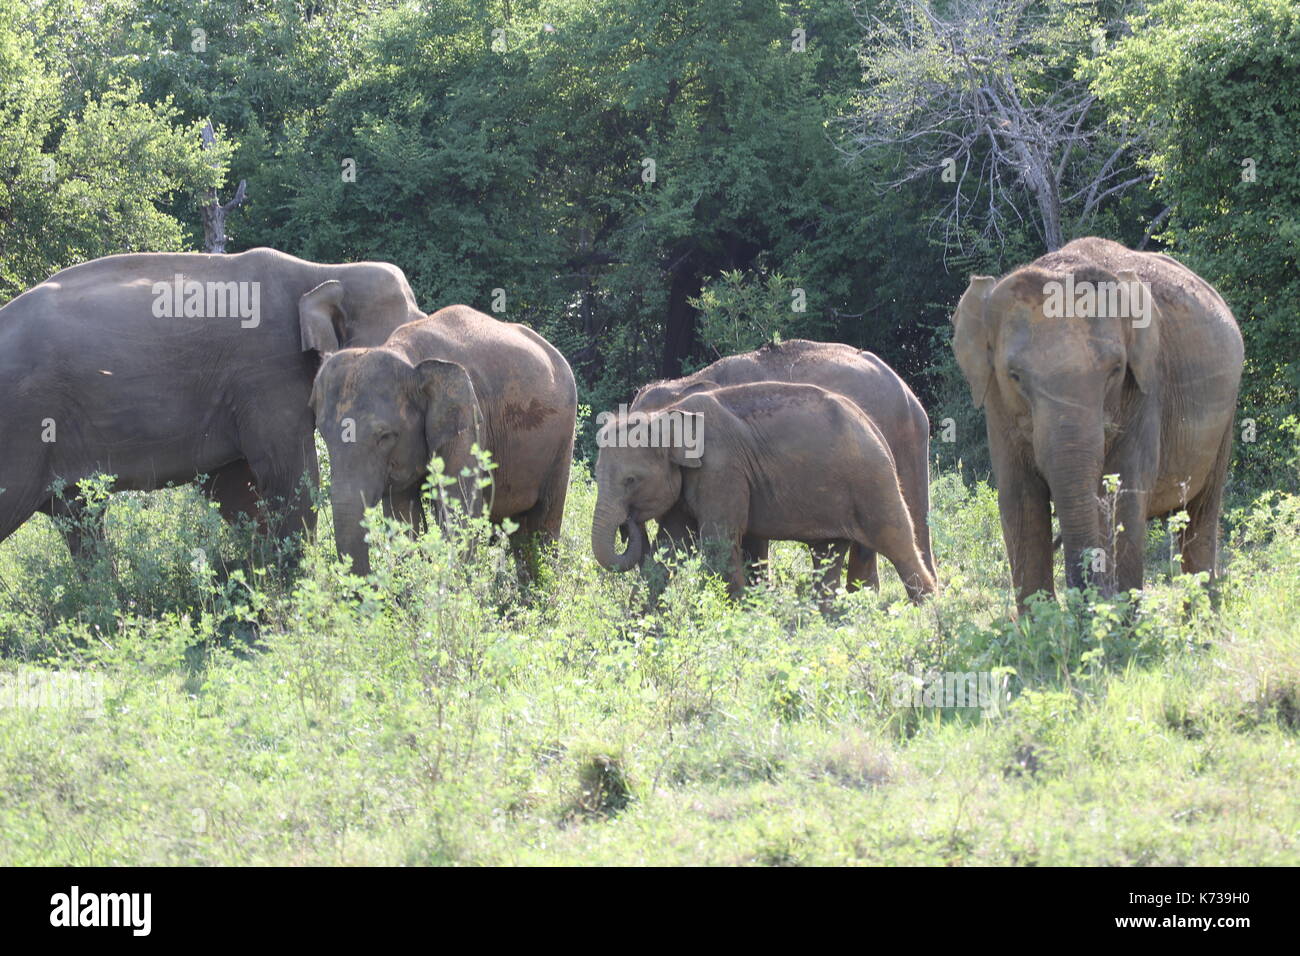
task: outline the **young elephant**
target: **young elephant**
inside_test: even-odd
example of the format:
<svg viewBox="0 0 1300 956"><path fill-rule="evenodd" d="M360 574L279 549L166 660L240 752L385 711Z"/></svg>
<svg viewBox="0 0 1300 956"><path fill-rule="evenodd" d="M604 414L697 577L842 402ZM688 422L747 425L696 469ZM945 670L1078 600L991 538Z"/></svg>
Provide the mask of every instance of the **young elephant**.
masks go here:
<svg viewBox="0 0 1300 956"><path fill-rule="evenodd" d="M913 602L933 592L936 584L918 549L910 512L901 492L895 461L878 429L852 401L816 386L761 382L697 392L643 416L644 427L629 429L613 420L604 427L596 468L598 496L592 530L592 548L602 567L623 572L635 566L644 550L643 523L677 508L699 527L704 546L722 547L729 590L735 596L745 588L742 537L811 542L842 540L884 554L896 567ZM692 426L700 429L698 449L657 440L689 433ZM625 554L615 553L615 538L621 525L627 527L631 537Z"/></svg>
<svg viewBox="0 0 1300 956"><path fill-rule="evenodd" d="M488 494L490 518L496 523L510 517L520 525L514 539L517 549L533 534L552 541L559 537L572 456L577 400L574 378L566 360L550 343L525 326L501 322L466 306L448 307L397 329L382 347L336 351L323 361L311 395L311 408L330 455L332 478L331 500L339 555L349 557L357 574L369 573L369 556L362 521L365 508L382 503L387 514L400 516L418 528L422 514L421 492L432 456L442 457L447 475L458 476L464 468L474 469L473 444L490 452L496 465ZM476 514L484 504L474 481L453 485L448 492Z"/></svg>
<svg viewBox="0 0 1300 956"><path fill-rule="evenodd" d="M928 570L935 575L928 520L929 502L928 471L929 419L917 397L897 373L873 353L843 344L795 339L766 344L753 352L727 356L686 377L649 384L638 390L631 407L634 412L660 409L691 393L726 386L767 381L814 385L848 398L864 411L878 429L895 460L901 489L911 515L919 549ZM815 565L823 571L823 588L832 589L838 584L845 556L848 560L848 590L861 586L879 587L876 553L837 541L810 544ZM651 550L656 554L664 544L679 549L698 531L678 513L671 513L658 520L658 531ZM748 534L743 544L747 563L759 573L767 560L768 542Z"/></svg>

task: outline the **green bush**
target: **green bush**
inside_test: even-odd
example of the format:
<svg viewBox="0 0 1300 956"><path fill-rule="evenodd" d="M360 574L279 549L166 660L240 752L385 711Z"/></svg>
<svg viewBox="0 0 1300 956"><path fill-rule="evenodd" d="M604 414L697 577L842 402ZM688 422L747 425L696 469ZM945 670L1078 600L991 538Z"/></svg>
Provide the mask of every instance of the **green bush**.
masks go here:
<svg viewBox="0 0 1300 956"><path fill-rule="evenodd" d="M416 537L372 514L372 576L361 581L334 559L327 516L294 575L246 557L246 538L216 520L209 504L188 488L113 500L102 555L89 575L72 565L49 519L35 518L0 548L0 788L0 862L62 864L411 863L1293 863L1300 708L1300 498L1274 493L1232 516L1217 610L1194 580L1154 570L1144 595L1105 602L1070 594L1015 621L993 490L945 471L933 482L933 536L943 592L922 608L909 605L895 573L882 561L882 592L840 595L829 614L818 611L806 547L775 545L771 582L734 604L694 557L680 563L657 604L639 576L601 572L586 541L596 489L582 468L574 470L564 535L537 582L521 582L502 536L480 520ZM908 701L898 691L932 674L990 674L1010 696L987 708ZM206 569L191 563L196 546L212 557Z"/></svg>

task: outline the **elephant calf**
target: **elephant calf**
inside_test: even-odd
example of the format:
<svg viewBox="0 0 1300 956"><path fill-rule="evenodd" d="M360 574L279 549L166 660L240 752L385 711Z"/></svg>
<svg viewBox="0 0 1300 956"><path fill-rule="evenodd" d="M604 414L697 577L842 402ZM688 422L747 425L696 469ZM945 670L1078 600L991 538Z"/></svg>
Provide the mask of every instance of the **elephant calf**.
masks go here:
<svg viewBox="0 0 1300 956"><path fill-rule="evenodd" d="M928 522L929 500L928 467L929 419L920 402L899 375L873 353L842 344L795 339L766 344L754 351L722 358L711 365L682 378L649 384L638 391L631 407L632 411L653 411L695 392L762 381L814 385L851 399L879 430L895 461L901 489L911 515L919 549L932 577L935 573ZM860 548L846 548L844 542L822 542L811 545L815 564L823 570L823 587L833 589L838 583L844 559L848 558L848 590L855 590L862 584L878 589L877 554ZM698 530L676 513L661 517L652 550L656 554L662 545L681 546ZM748 534L743 544L747 562L760 574L767 560L768 542Z"/></svg>
<svg viewBox="0 0 1300 956"><path fill-rule="evenodd" d="M421 494L431 457L440 456L450 477L475 467L473 444L491 453L495 464L487 509L494 523L510 518L518 523L515 545L537 533L550 541L559 537L572 456L577 400L574 378L566 360L549 342L525 326L501 322L464 305L448 307L401 327L380 347L337 351L327 356L317 375L309 404L330 455L332 478L331 500L339 555L350 558L355 573L369 573L369 552L361 522L365 508L383 503L386 512L419 525L422 513ZM455 484L449 491L474 514L485 504L475 481Z"/></svg>
<svg viewBox="0 0 1300 956"><path fill-rule="evenodd" d="M912 519L902 493L895 461L879 430L852 400L812 385L760 382L699 391L651 412L631 413L633 428L612 420L602 430L596 470L598 496L592 530L592 548L601 566L622 572L638 565L645 548L644 523L677 509L699 528L704 545L719 544L726 558L725 575L733 597L745 588L742 537L811 542L842 540L885 555L898 571L914 603L935 590L935 582L919 550ZM618 555L614 543L620 526L629 529L628 550ZM676 440L698 428L698 448Z"/></svg>

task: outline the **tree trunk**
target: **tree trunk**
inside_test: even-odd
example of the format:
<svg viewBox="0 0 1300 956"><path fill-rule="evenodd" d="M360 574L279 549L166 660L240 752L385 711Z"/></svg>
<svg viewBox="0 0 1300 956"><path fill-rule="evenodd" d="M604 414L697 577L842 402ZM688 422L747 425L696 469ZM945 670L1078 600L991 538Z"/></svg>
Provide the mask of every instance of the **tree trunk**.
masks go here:
<svg viewBox="0 0 1300 956"><path fill-rule="evenodd" d="M242 204L246 193L246 180L240 180L234 197L227 203L221 205L216 188L207 191L205 197L206 202L201 208L204 230L204 251L211 254L224 254L226 250L225 220L227 212ZM205 124L202 134L203 149L211 149L215 144L215 134L210 121Z"/></svg>
<svg viewBox="0 0 1300 956"><path fill-rule="evenodd" d="M672 274L660 374L664 377L675 378L681 376L683 360L691 354L696 344L695 329L697 312L688 300L697 297L703 288L694 259L694 253L688 253L675 267Z"/></svg>

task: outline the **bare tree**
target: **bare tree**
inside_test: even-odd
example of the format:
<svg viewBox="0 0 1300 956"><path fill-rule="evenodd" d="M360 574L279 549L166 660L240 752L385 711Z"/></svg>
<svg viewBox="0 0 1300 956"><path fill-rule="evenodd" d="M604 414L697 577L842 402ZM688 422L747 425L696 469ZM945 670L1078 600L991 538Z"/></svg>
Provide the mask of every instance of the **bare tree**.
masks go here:
<svg viewBox="0 0 1300 956"><path fill-rule="evenodd" d="M1151 177L1129 162L1135 138L1106 126L1080 67L1104 49L1106 32L1094 9L1064 0L957 0L941 14L929 0L900 0L889 21L859 11L858 19L867 35L862 54L866 87L853 114L846 118L852 153L899 156L897 174L881 185L892 188L931 174L953 184L953 193L937 215L948 247L962 247L964 233L974 227L984 237L1001 243L1006 222L1031 220L1048 251L1062 246L1068 217L1074 226L1086 227L1105 199Z"/></svg>
<svg viewBox="0 0 1300 956"><path fill-rule="evenodd" d="M225 204L220 203L217 188L211 188L205 195L205 202L201 209L204 228L204 250L209 253L224 253L227 240L224 226L226 214L244 202L246 191L246 180L240 180L234 196ZM209 120L204 126L201 132L202 145L206 151L216 147L216 135Z"/></svg>

